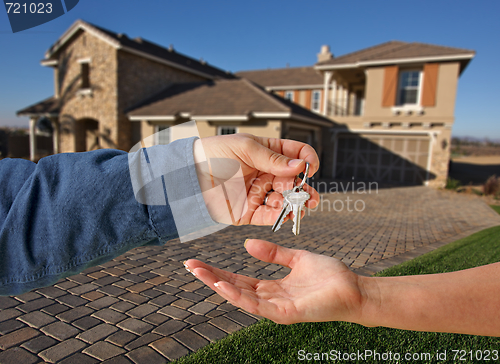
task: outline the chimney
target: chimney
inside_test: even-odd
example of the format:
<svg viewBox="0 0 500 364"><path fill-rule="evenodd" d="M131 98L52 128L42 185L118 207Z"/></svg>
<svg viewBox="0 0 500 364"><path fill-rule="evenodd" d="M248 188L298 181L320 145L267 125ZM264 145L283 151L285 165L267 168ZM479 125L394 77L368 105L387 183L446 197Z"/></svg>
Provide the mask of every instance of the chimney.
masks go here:
<svg viewBox="0 0 500 364"><path fill-rule="evenodd" d="M317 54L318 62L323 62L334 58L333 54L330 51L330 47L327 45L322 45L321 50L321 52Z"/></svg>

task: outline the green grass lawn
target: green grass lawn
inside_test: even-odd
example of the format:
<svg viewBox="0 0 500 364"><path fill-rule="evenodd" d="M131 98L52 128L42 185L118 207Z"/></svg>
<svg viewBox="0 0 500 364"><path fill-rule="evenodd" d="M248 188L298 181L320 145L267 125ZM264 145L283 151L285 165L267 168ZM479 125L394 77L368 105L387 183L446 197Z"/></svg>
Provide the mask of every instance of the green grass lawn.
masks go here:
<svg viewBox="0 0 500 364"><path fill-rule="evenodd" d="M483 362L475 359L475 355L487 355L487 350L491 351L489 362L500 361L500 357L494 361L493 353L495 349L500 356L500 338L455 334L407 331L380 327L368 328L355 324L340 322L314 323L305 323L290 325L279 325L265 319L253 325L205 347L193 354L180 359L174 363L287 363L310 362L336 362L333 356L324 356L324 360L302 360L307 353L324 353L333 354L372 351L372 357L360 357L364 360L352 360L346 362L395 363L399 361L393 359L396 352L402 356L400 362L408 362L402 359L406 352L414 356L424 352L432 355L432 359L421 357L414 362L427 363L448 362L464 363ZM454 271L483 265L500 261L500 225L477 233L407 262L380 272L377 276L393 276L438 273ZM376 353L380 355L392 353L393 360L383 360L385 357L375 357ZM438 351L442 356L446 351L446 360L437 360L436 355ZM453 350L464 350L461 352L453 352Z"/></svg>
<svg viewBox="0 0 500 364"><path fill-rule="evenodd" d="M496 212L500 214L500 206L494 205L490 205L490 207L494 209Z"/></svg>

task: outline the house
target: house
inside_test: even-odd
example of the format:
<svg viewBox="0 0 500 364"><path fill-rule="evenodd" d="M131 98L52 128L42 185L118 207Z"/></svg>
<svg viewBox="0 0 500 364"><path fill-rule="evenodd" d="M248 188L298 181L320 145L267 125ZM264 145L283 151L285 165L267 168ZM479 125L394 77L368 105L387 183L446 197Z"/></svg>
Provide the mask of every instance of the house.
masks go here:
<svg viewBox="0 0 500 364"><path fill-rule="evenodd" d="M194 119L201 137L239 132L246 132L261 136L295 139L312 145L321 157L320 177L326 178L443 186L447 177L451 135L458 78L474 56L474 51L427 44L392 41L334 58L327 45L322 47L316 65L307 67L245 71L234 74L179 53L171 46L166 48L140 38L132 39L80 20L72 25L48 50L40 64L54 69L54 95L17 113L30 117L30 135L35 136L37 120L43 117L52 122L54 152L76 152L104 148L116 148L128 151L134 145L161 130ZM185 130L177 136L174 129L155 142L166 143L194 132ZM31 156L34 160L37 148L34 136L31 141Z"/></svg>
<svg viewBox="0 0 500 364"><path fill-rule="evenodd" d="M334 58L327 46L323 46L318 56L318 64L309 67L240 72L236 74L261 84L269 91L277 93L329 118L335 124L324 134L322 160L322 176L337 179L349 179L414 184L424 184L439 187L444 186L448 172L451 138L458 79L475 54L475 51L427 44L392 41Z"/></svg>
<svg viewBox="0 0 500 364"><path fill-rule="evenodd" d="M54 153L87 151L100 148L115 148L128 151L132 146L156 132L192 119L196 120L201 137L238 132L249 132L255 135L274 137L292 137L296 134L304 133L311 136L308 142L321 150L321 128L332 126L332 122L324 117L269 93L256 84L213 66L202 60L196 60L174 50L172 46L166 48L140 38L131 39L124 34L117 34L79 19L51 46L40 64L54 69L54 95L36 104L19 111L18 115L30 116L30 135L35 135L36 122L42 117L50 119L53 125ZM31 138L31 153L34 160L37 149L35 138ZM160 142L168 142L178 137L171 135L169 139Z"/></svg>

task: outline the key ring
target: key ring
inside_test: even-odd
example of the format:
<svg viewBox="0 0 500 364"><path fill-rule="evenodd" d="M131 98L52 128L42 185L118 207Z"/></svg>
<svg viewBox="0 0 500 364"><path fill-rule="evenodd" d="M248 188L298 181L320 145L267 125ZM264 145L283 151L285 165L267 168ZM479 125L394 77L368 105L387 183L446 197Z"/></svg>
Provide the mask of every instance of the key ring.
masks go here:
<svg viewBox="0 0 500 364"><path fill-rule="evenodd" d="M309 163L306 162L306 169L304 173L304 178L302 180L301 184L298 186L299 190L302 190L307 178L309 170ZM297 175L295 181L296 181L298 177ZM295 185L295 182L294 183Z"/></svg>
<svg viewBox="0 0 500 364"><path fill-rule="evenodd" d="M275 191L272 188L271 190L267 192L263 202L263 205L266 205L270 194Z"/></svg>

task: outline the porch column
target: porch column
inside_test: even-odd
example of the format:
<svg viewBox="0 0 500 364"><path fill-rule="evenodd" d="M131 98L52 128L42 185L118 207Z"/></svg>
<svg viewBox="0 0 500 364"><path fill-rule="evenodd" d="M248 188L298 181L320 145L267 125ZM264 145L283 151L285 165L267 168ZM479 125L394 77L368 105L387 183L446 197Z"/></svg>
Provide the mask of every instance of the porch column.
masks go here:
<svg viewBox="0 0 500 364"><path fill-rule="evenodd" d="M36 125L37 117L31 117L30 120L29 130L30 132L29 136L30 140L30 159L31 161L35 161L36 155Z"/></svg>
<svg viewBox="0 0 500 364"><path fill-rule="evenodd" d="M324 83L323 102L323 110L322 114L326 116L328 112L328 96L329 86L333 75L333 71L326 71L324 77Z"/></svg>
<svg viewBox="0 0 500 364"><path fill-rule="evenodd" d="M50 118L53 130L53 154L58 154L59 152L59 124L57 118Z"/></svg>
<svg viewBox="0 0 500 364"><path fill-rule="evenodd" d="M344 89L342 84L339 84L339 88L338 93L339 91L339 99L338 103L340 107L339 114L339 115L343 116L344 114L344 108L343 110L344 104L343 100L344 96Z"/></svg>
<svg viewBox="0 0 500 364"><path fill-rule="evenodd" d="M335 116L336 115L337 107L337 83L335 79L332 82L332 99L331 97L332 109L331 116Z"/></svg>

